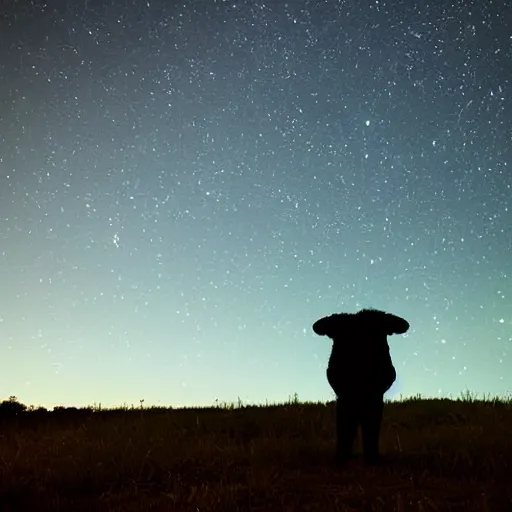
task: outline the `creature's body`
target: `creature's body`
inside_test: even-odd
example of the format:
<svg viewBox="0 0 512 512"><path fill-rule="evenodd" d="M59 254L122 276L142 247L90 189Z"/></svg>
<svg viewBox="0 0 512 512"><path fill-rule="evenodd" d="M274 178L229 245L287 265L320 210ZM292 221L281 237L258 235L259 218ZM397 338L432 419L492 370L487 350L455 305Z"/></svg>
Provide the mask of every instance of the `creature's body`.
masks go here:
<svg viewBox="0 0 512 512"><path fill-rule="evenodd" d="M337 460L342 461L350 457L359 423L362 429L363 447L366 462L375 462L379 455L378 444L383 411L383 396L396 379L396 372L391 360L387 339L388 335L405 333L409 327L408 322L401 318L375 309L364 309L355 314L341 313L322 318L313 324L313 331L319 335L325 335L333 340L333 346L327 370L327 378L337 397Z"/></svg>

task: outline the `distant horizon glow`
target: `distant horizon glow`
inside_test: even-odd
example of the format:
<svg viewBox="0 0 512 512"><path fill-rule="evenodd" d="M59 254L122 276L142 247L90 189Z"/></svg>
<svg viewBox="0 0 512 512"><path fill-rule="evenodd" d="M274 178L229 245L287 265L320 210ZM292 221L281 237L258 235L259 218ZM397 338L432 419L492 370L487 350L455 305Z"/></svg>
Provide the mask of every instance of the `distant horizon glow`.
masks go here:
<svg viewBox="0 0 512 512"><path fill-rule="evenodd" d="M296 393L301 401L325 401L333 398L325 373L332 343L313 334L312 323L324 315L373 307L404 317L412 326L405 335L387 337L398 378L386 397L458 397L467 391L479 396L510 396L512 329L512 172L511 168L512 49L508 6L438 2L425 10L412 4L344 2L198 2L178 6L157 0L123 5L110 1L0 8L0 30L4 39L0 70L9 79L1 84L0 185L0 401L14 395L25 405L117 407L121 405L212 406L218 403L283 403Z"/></svg>
<svg viewBox="0 0 512 512"><path fill-rule="evenodd" d="M75 404L71 403L51 402L39 404L28 404L16 397L17 401L28 407L44 408L51 412L55 407L76 408L89 408L100 411L121 409L134 410L145 410L154 408L175 409L173 410L210 408L227 409L236 409L250 407L266 407L285 406L291 403L321 405L326 405L335 401L334 395L323 400L302 400L300 396L291 395L287 398L275 401L270 401L263 399L253 402L245 402L238 398L232 401L215 400L211 403L196 404L178 403L173 404L167 403L148 403L143 399L139 399L137 403L117 403L105 404L101 402ZM508 402L512 401L512 394L496 396L489 394L480 394L472 393L468 390L463 390L458 395L430 396L418 394L413 394L406 396L385 396L385 403L393 404L416 399L424 401L434 400L471 401L493 401ZM9 400L10 397L5 397L0 401Z"/></svg>

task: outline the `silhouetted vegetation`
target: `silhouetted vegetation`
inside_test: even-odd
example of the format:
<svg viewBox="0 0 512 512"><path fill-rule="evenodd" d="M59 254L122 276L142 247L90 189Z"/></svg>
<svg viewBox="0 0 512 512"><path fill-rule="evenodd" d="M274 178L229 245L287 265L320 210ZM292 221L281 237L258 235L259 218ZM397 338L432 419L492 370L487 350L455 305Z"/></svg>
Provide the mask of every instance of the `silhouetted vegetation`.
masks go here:
<svg viewBox="0 0 512 512"><path fill-rule="evenodd" d="M81 411L72 407L37 412L35 408L10 405L19 417L33 418L25 428L17 421L5 422L0 431L0 511L5 512L22 510L125 511L285 511L507 511L512 509L512 490L510 483L512 452L512 401L493 399L477 400L466 394L463 400L421 400L421 397L387 404L385 408L381 444L386 463L380 467L365 467L357 457L341 469L329 465L335 430L335 403L302 403L295 397L283 405L247 406L241 404L221 404L216 407L173 409L145 407L106 409L96 406Z"/></svg>
<svg viewBox="0 0 512 512"><path fill-rule="evenodd" d="M25 405L20 403L15 396L11 396L8 400L5 400L0 403L0 417L10 418L15 417L24 412L27 408Z"/></svg>
<svg viewBox="0 0 512 512"><path fill-rule="evenodd" d="M17 396L12 396L0 403L0 418L5 421L12 420L24 420L25 422L36 421L43 418L46 419L50 417L68 418L75 417L85 417L93 412L93 407L83 408L57 406L53 408L52 412L43 407L27 406L18 401Z"/></svg>

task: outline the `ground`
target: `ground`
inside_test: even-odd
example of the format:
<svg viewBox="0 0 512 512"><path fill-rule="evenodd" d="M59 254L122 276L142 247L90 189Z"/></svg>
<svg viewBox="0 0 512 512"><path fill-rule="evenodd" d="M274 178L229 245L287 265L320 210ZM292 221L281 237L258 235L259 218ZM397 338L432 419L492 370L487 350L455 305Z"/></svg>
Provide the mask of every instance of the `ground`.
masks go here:
<svg viewBox="0 0 512 512"><path fill-rule="evenodd" d="M86 416L47 413L29 421L26 416L6 422L0 429L0 511L5 512L25 510L50 511L194 511L422 511L512 511L512 437L512 402L465 400L415 400L386 404L381 445L386 461L381 467L366 468L357 457L345 468L333 467L335 404L304 404L295 400L283 405L262 407L226 406L204 409L142 409L95 412Z"/></svg>

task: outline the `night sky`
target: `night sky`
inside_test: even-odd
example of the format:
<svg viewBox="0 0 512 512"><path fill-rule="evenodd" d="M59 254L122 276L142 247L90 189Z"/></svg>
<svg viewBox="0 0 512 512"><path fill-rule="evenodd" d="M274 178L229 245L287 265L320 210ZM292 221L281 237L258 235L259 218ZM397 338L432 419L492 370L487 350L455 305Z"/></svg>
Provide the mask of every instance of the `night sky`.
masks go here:
<svg viewBox="0 0 512 512"><path fill-rule="evenodd" d="M506 395L512 391L512 27L512 4L499 1L223 1L39 1L2 2L0 21L0 399L15 395L25 404L58 405L159 405L213 405L218 402L260 403L285 401L296 392L301 400L330 400L333 395L324 375L332 343L312 332L313 321L331 313L374 307L402 316L412 325L407 334L388 338L398 377L387 398L415 395L459 397L466 389L476 394Z"/></svg>

